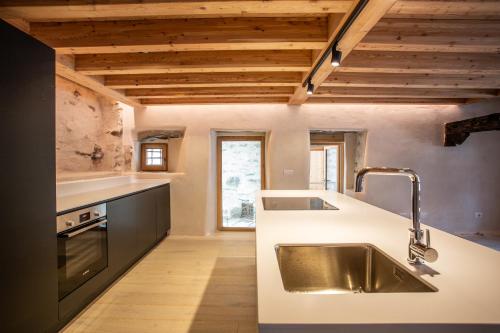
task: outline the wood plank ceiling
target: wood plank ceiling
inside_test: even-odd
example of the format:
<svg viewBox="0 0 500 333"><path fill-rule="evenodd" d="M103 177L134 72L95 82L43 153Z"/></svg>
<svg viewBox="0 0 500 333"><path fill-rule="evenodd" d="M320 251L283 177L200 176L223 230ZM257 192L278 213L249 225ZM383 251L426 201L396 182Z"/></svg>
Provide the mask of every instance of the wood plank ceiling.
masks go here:
<svg viewBox="0 0 500 333"><path fill-rule="evenodd" d="M335 68L327 61L321 65L312 80L316 88L313 95L307 95L303 82L346 22L359 0L290 0L244 1L222 0L217 1L147 0L3 0L0 5L0 17L33 35L57 51L57 74L121 101L135 106L163 104L224 103L402 103L455 104L497 97L500 89L500 2L496 0L370 0L339 42L343 57L341 66Z"/></svg>

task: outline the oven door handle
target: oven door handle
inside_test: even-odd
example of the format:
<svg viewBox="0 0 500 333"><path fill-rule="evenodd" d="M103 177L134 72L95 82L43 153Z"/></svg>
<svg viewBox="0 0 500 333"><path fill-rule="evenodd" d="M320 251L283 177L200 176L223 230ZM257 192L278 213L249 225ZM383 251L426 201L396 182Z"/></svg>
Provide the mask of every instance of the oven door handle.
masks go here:
<svg viewBox="0 0 500 333"><path fill-rule="evenodd" d="M107 224L108 221L106 220L102 220L98 222L97 222L85 227L72 232L62 234L58 235L58 237L67 238L71 238L82 233L91 229L99 225L103 224Z"/></svg>

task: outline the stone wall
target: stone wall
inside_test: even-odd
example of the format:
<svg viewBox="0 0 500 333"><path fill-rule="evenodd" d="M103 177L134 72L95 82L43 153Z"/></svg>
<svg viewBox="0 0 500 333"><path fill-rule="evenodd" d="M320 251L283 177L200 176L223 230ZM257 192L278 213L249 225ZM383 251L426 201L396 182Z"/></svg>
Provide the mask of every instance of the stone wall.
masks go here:
<svg viewBox="0 0 500 333"><path fill-rule="evenodd" d="M123 134L122 111L120 105L86 88L57 76L56 83L56 163L58 175L66 173L79 172L114 171L129 171L131 166L132 147L128 145L124 146L122 138Z"/></svg>

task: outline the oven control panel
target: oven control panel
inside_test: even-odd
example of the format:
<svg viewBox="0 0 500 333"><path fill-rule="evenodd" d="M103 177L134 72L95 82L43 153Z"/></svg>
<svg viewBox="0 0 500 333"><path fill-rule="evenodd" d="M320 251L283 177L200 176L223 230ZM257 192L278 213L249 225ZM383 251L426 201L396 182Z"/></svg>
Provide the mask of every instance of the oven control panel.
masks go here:
<svg viewBox="0 0 500 333"><path fill-rule="evenodd" d="M106 203L101 204L63 214L57 216L57 233L63 232L67 230L78 226L98 219L102 217L106 216Z"/></svg>

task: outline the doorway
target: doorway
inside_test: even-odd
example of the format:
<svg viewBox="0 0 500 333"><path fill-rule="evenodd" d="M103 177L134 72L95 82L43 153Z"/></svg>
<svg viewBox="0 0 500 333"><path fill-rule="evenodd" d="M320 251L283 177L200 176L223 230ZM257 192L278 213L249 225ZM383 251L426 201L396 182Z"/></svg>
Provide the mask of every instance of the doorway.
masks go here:
<svg viewBox="0 0 500 333"><path fill-rule="evenodd" d="M264 189L265 183L265 160L264 158L265 136L219 136L217 139L217 173L218 183L217 187L218 197L218 230L255 230L255 206L256 208L255 195L256 191Z"/></svg>
<svg viewBox="0 0 500 333"><path fill-rule="evenodd" d="M310 151L310 181L309 188L316 190L329 190L344 193L344 148L343 143L329 143L331 144L319 145L312 145Z"/></svg>

